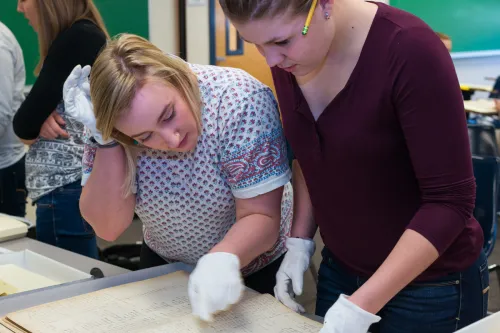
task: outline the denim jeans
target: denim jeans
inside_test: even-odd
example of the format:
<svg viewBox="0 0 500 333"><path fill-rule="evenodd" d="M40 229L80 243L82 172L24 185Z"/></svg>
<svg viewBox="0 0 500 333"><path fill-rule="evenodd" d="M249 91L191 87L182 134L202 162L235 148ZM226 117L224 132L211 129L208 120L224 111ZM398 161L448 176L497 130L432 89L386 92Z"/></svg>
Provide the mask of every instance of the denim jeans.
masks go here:
<svg viewBox="0 0 500 333"><path fill-rule="evenodd" d="M454 332L479 320L486 316L488 304L489 276L486 257L483 252L478 260L466 270L432 281L410 284L393 298L378 314L382 318L380 322L370 328L370 332L377 333L449 333ZM351 295L367 280L349 273L337 262L328 249L324 248L322 252L323 258L319 272L317 292L316 315L323 317L329 309L341 294Z"/></svg>
<svg viewBox="0 0 500 333"><path fill-rule="evenodd" d="M98 253L95 234L91 226L85 221L81 215L79 207L79 201L82 189L79 181L59 188L44 196L36 201L36 228L37 240L52 245L86 256L98 259Z"/></svg>
<svg viewBox="0 0 500 333"><path fill-rule="evenodd" d="M0 169L0 213L2 213L14 216L24 217L26 214L26 201L27 193L25 183L25 157L13 165L3 169Z"/></svg>

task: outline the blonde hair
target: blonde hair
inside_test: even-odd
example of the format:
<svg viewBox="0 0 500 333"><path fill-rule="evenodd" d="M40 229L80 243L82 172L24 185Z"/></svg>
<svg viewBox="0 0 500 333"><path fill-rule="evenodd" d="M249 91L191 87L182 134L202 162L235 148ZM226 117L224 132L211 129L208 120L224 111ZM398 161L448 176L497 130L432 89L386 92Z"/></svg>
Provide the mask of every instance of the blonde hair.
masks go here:
<svg viewBox="0 0 500 333"><path fill-rule="evenodd" d="M451 40L451 37L448 35L441 32L436 32L437 36L442 40Z"/></svg>
<svg viewBox="0 0 500 333"><path fill-rule="evenodd" d="M127 157L127 175L125 183L125 195L132 193L135 186L136 168L135 157L132 150L136 143L133 139L115 129L115 125L120 116L129 110L137 91L148 82L156 80L176 89L187 102L193 114L198 127L198 133L202 132L201 107L201 96L196 75L192 71L187 63L180 58L166 54L147 40L139 36L128 34L121 34L109 41L96 60L92 68L90 78L90 91L96 119L96 128L101 132L104 139L112 137L120 142L124 147Z"/></svg>
<svg viewBox="0 0 500 333"><path fill-rule="evenodd" d="M34 71L35 75L39 74L46 57L51 44L60 33L73 25L76 21L84 19L89 20L98 26L108 38L109 35L99 12L92 0L36 0L36 6L38 14L39 27L37 32L38 36L39 50L40 59Z"/></svg>

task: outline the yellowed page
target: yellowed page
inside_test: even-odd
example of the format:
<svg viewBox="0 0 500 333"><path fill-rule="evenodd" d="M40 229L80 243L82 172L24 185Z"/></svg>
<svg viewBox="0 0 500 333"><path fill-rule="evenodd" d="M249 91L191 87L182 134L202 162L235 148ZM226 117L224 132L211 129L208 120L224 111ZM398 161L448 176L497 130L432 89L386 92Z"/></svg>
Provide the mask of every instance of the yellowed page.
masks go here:
<svg viewBox="0 0 500 333"><path fill-rule="evenodd" d="M260 295L242 301L231 310L218 315L213 322L209 323L201 322L192 316L186 318L153 328L141 331L145 333L264 333L318 333L321 329L322 325L291 311L280 303L272 295Z"/></svg>
<svg viewBox="0 0 500 333"><path fill-rule="evenodd" d="M12 292L13 288L18 292L22 292L46 287L56 285L60 283L49 279L39 274L37 274L12 264L7 264L5 265L0 265L0 281L5 282L5 287L10 286Z"/></svg>
<svg viewBox="0 0 500 333"><path fill-rule="evenodd" d="M188 274L183 272L177 272L165 276L118 286L43 305L9 314L7 318L29 331L53 333L63 332L67 333L88 332L106 332L113 333L136 332L148 326L167 322L172 319L189 314L191 310L187 294L187 288Z"/></svg>
<svg viewBox="0 0 500 333"><path fill-rule="evenodd" d="M11 295L19 291L15 288L15 287L4 281L0 279L0 296L6 296Z"/></svg>
<svg viewBox="0 0 500 333"><path fill-rule="evenodd" d="M0 333L30 333L26 331L18 327L17 327L4 318L3 318L1 322L0 323Z"/></svg>
<svg viewBox="0 0 500 333"><path fill-rule="evenodd" d="M4 326L1 323L0 325L0 333L12 333L14 332L8 329Z"/></svg>
<svg viewBox="0 0 500 333"><path fill-rule="evenodd" d="M191 308L187 294L188 275L184 272L177 272L156 278L110 288L9 314L7 318L27 331L45 333L79 333L84 332L101 333L157 332L190 333L199 332L236 333L240 332L293 333L299 332L308 333L319 332L321 325L297 314L288 309L271 296L247 292L241 302L230 311L219 314L213 323L207 324L201 323L191 315Z"/></svg>
<svg viewBox="0 0 500 333"><path fill-rule="evenodd" d="M0 333L12 333L12 331L8 329L4 326L1 323L0 326Z"/></svg>

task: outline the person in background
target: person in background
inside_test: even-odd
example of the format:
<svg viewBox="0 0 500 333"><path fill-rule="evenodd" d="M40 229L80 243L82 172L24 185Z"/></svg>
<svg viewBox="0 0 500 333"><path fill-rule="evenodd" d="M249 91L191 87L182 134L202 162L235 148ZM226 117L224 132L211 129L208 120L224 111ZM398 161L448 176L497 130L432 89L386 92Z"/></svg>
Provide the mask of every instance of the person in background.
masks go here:
<svg viewBox="0 0 500 333"><path fill-rule="evenodd" d="M495 104L496 108L499 113L499 117L500 115L500 99L495 99Z"/></svg>
<svg viewBox="0 0 500 333"><path fill-rule="evenodd" d="M66 110L85 124L92 136L84 156L84 185L81 201L82 213L102 239L113 241L130 225L135 211L143 223L144 241L141 256L141 267L145 268L178 261L197 266L190 277L188 291L194 315L206 320L240 300L245 285L261 293L273 294L276 274L285 252L284 241L290 230L293 200L286 146L276 101L271 89L240 69L190 64L175 56L165 54L144 38L133 35L124 34L109 42L94 64L90 78L90 89L87 78L90 68L76 68L64 88Z"/></svg>
<svg viewBox="0 0 500 333"><path fill-rule="evenodd" d="M14 131L21 140L30 146L26 159L26 182L29 196L36 205L36 232L37 240L97 259L98 253L95 234L91 227L81 216L79 206L82 159L84 147L83 134L83 125L64 112L63 93L63 83L77 64L91 65L106 42L108 35L102 19L92 0L18 0L18 9L26 18L38 36L40 59L35 71L37 78L30 92L14 117Z"/></svg>
<svg viewBox="0 0 500 333"><path fill-rule="evenodd" d="M450 53L452 50L452 42L451 37L445 34L440 32L436 32L436 33L447 49Z"/></svg>
<svg viewBox="0 0 500 333"><path fill-rule="evenodd" d="M25 73L25 68L22 50L18 42L13 34L4 24L0 22L0 213L23 217L26 213L25 161L25 150L24 145L17 137L14 133L12 123L15 114L24 99Z"/></svg>
<svg viewBox="0 0 500 333"><path fill-rule="evenodd" d="M303 278L315 249L313 238L318 226L325 245L318 280L316 314L325 318L321 333L421 333L451 333L487 316L489 280L482 228L473 215L476 187L463 103L456 72L450 54L430 27L414 15L382 3L357 0L219 0L222 8L243 39L256 45L271 67L286 136L294 153L294 216L291 238L287 239L287 252L277 275L276 297L297 312L302 309L293 296L302 292Z"/></svg>

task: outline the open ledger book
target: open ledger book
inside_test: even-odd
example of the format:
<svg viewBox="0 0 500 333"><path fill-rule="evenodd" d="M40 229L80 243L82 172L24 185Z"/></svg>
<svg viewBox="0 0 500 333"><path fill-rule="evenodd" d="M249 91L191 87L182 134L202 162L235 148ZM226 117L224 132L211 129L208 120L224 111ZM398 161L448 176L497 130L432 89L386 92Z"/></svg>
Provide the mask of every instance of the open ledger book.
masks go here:
<svg viewBox="0 0 500 333"><path fill-rule="evenodd" d="M270 295L262 295L247 291L242 300L229 311L218 314L211 323L204 323L192 316L187 292L188 274L184 272L176 272L164 276L114 287L38 306L8 314L0 323L0 333L6 332L75 333L87 332L98 333L125 333L134 332L157 333L288 333L318 333L323 325L297 314L283 305Z"/></svg>

